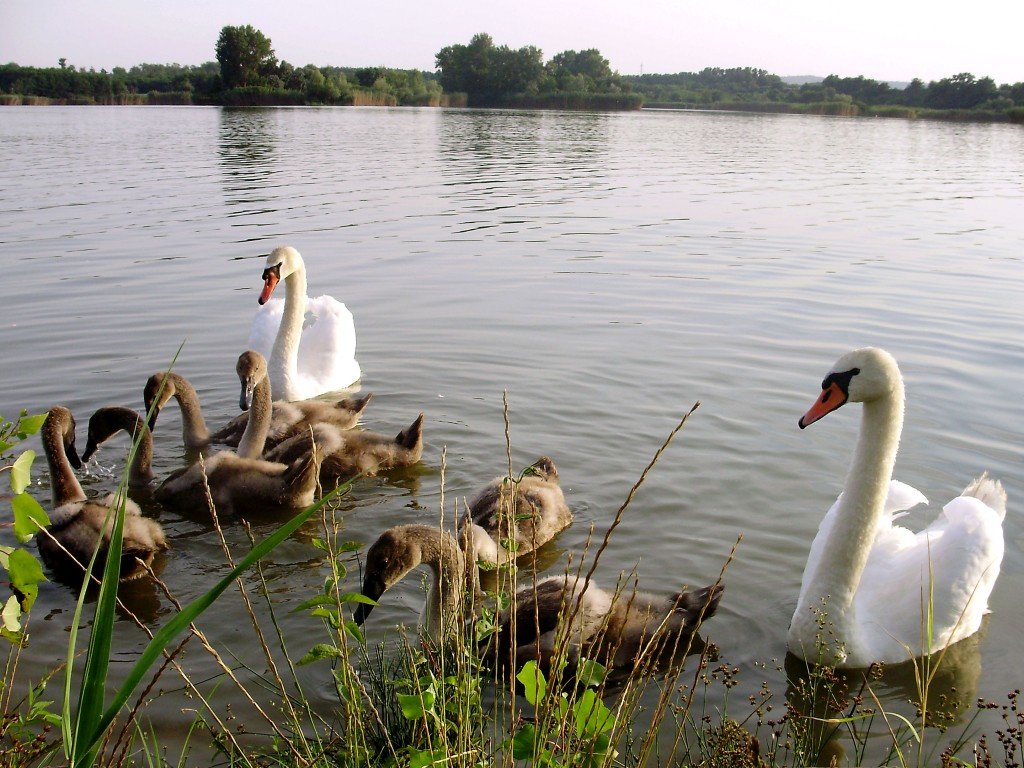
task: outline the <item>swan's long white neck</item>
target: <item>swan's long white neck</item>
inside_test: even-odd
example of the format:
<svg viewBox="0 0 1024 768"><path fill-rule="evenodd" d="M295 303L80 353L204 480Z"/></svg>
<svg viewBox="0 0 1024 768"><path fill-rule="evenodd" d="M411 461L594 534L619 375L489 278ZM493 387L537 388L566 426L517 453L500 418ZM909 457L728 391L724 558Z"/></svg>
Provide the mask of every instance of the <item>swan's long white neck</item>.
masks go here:
<svg viewBox="0 0 1024 768"><path fill-rule="evenodd" d="M300 265L285 278L285 302L280 327L273 346L268 368L274 395L280 398L290 399L289 383L297 377L299 344L305 315L307 282L304 266Z"/></svg>
<svg viewBox="0 0 1024 768"><path fill-rule="evenodd" d="M825 599L829 624L833 625L839 638L856 635L857 616L853 616L852 603L874 541L879 521L883 513L897 453L904 415L904 387L901 379L897 377L892 390L885 396L864 402L860 432L853 460L828 538L824 543L816 574L804 574L805 584L810 584L796 612L805 612Z"/></svg>

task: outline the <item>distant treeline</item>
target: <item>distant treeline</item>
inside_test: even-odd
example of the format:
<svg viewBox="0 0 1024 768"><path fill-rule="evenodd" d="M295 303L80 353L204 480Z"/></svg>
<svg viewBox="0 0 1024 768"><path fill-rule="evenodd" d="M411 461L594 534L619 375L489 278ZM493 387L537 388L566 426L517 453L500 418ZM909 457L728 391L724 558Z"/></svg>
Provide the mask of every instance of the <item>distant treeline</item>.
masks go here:
<svg viewBox="0 0 1024 768"><path fill-rule="evenodd" d="M217 61L197 66L142 64L129 69L115 68L112 72L77 69L69 65L53 68L22 67L16 64L0 65L0 104L146 104L245 105L320 104L438 105L443 98L435 73L379 68L317 67L313 65L297 68L281 61L276 75L264 82L225 89Z"/></svg>
<svg viewBox="0 0 1024 768"><path fill-rule="evenodd" d="M818 83L787 84L778 76L756 68L707 68L698 73L656 74L623 77L637 93L643 94L645 106L724 109L771 112L796 112L843 115L866 115L916 117L935 117L1024 121L1024 83L998 85L989 77L978 78L966 72L926 84L917 78L905 88L895 88L886 83L862 77L845 78L830 75Z"/></svg>
<svg viewBox="0 0 1024 768"><path fill-rule="evenodd" d="M476 34L469 43L446 46L435 56L436 72L375 67L295 66L276 57L269 38L251 26L224 26L215 46L216 60L201 65L145 64L105 71L77 69L62 58L54 68L23 67L13 63L0 66L0 104L141 104L463 106L619 110L644 106L828 114L1024 121L1024 83L998 85L990 78L963 73L927 84L916 78L905 89L862 77L844 78L832 75L818 83L790 84L765 70L753 68L707 68L697 73L618 75L597 49L563 51L545 62L541 49L530 45L517 49L496 45L489 34Z"/></svg>

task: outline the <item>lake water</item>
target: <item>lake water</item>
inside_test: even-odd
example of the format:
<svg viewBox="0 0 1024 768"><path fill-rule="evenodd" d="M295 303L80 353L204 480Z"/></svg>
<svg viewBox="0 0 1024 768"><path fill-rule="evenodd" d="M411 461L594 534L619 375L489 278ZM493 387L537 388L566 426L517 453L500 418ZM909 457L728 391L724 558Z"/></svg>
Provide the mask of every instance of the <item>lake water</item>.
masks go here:
<svg viewBox="0 0 1024 768"><path fill-rule="evenodd" d="M328 292L346 303L356 318L363 391L374 392L366 428L394 434L424 410L426 446L421 469L360 481L343 503L345 537L369 543L389 525L438 519L442 452L446 450L445 497L450 503L506 471L502 394L507 391L513 462L518 468L547 453L556 461L576 523L557 540L564 553L581 552L591 524L601 533L664 438L695 401L703 403L649 477L621 524L597 574L606 583L634 567L644 588L665 592L714 581L737 535L744 534L718 615L705 628L751 693L766 678L780 697L786 685L771 660L781 660L809 543L844 479L859 422L855 405L802 432L796 426L836 357L854 346L884 346L901 361L909 404L896 475L941 505L984 468L1003 480L1010 496L1005 557L985 635L958 685L970 696L1000 697L1024 683L1021 661L1024 473L1022 459L1024 131L1017 126L666 111L621 114L403 109L53 108L0 109L1 414L67 404L78 416L80 445L92 410L115 402L141 408L142 384L184 345L176 369L195 383L213 425L236 413L235 359L245 346L266 253L280 243L304 253L312 296ZM272 554L265 573L295 655L320 637L317 622L289 610L318 590L326 572L310 526ZM160 575L182 601L198 595L225 571L219 545L207 523L149 505L172 542ZM64 584L46 583L41 590L21 671L36 678L63 656L76 595ZM200 623L213 643L260 669L263 663L238 598L229 597ZM371 640L418 619L421 601L415 578L388 593L367 626ZM157 430L155 472L161 477L184 461L173 407ZM104 449L83 481L90 493L111 490L125 450L123 441ZM125 589L125 599L147 622L160 623L175 609L151 584ZM148 709L167 742L187 727L181 698L167 693ZM115 659L118 674L146 642L129 621L120 620ZM332 696L326 666L302 668L307 693L328 713ZM186 658L197 680L217 671L201 650ZM236 552L247 546L243 527L229 523L226 534ZM907 694L895 683L883 688L893 706ZM45 463L40 463L38 496L48 503Z"/></svg>

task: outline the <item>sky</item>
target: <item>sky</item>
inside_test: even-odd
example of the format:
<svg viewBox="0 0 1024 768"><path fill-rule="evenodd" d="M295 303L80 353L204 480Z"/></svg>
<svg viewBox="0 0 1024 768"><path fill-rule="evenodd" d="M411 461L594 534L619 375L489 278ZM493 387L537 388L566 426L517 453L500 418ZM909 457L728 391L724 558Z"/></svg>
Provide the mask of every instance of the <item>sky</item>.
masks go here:
<svg viewBox="0 0 1024 768"><path fill-rule="evenodd" d="M619 74L696 72L706 67L757 67L781 76L816 75L862 76L881 81L937 80L963 72L991 77L999 84L1024 81L1024 54L1019 35L1024 26L1024 3L1017 0L928 0L863 0L839 3L822 0L531 0L380 0L376 3L333 0L0 0L0 62L40 67L57 65L60 58L79 68L109 69L143 63L199 64L215 59L214 47L222 26L251 24L271 39L277 57L295 65L376 66L433 71L435 54L446 45L466 44L476 32L488 32L497 45L540 47L546 60L561 51L597 48Z"/></svg>

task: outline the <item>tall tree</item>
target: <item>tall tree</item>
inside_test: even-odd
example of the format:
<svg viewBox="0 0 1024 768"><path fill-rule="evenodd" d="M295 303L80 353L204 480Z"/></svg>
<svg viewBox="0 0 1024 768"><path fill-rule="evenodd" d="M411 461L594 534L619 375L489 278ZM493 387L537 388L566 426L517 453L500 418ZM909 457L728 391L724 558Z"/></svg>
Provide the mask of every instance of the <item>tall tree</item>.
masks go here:
<svg viewBox="0 0 1024 768"><path fill-rule="evenodd" d="M269 38L251 25L243 26L226 26L222 28L216 46L216 57L220 67L222 81L225 88L231 88L262 84L265 78L276 73L277 61Z"/></svg>

